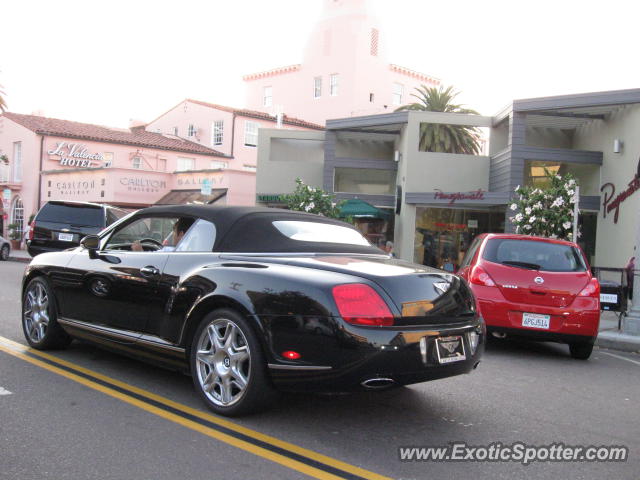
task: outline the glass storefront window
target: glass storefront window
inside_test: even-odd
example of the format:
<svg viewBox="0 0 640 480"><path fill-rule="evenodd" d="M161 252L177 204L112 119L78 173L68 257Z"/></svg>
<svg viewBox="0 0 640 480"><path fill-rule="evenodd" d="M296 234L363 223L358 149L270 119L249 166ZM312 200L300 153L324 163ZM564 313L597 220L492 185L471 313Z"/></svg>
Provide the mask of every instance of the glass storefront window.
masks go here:
<svg viewBox="0 0 640 480"><path fill-rule="evenodd" d="M505 207L488 210L416 207L416 224L414 248L414 262L453 272L457 270L467 250L476 236L481 233L503 233L505 226Z"/></svg>
<svg viewBox="0 0 640 480"><path fill-rule="evenodd" d="M525 161L525 185L541 188L546 188L550 186L549 180L545 173L545 170L555 175L563 175L570 173L578 180L581 195L600 195L599 187L600 179L600 166L589 164L580 164L537 161Z"/></svg>
<svg viewBox="0 0 640 480"><path fill-rule="evenodd" d="M396 173L394 170L371 169L347 168L337 167L334 172L334 192L354 193L378 195L392 195L395 193Z"/></svg>

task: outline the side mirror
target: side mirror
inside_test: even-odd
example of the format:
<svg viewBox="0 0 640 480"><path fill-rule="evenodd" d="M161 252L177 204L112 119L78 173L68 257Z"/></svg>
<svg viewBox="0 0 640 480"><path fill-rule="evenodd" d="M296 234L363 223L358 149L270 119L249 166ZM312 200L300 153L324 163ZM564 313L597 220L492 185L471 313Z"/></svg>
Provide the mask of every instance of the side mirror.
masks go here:
<svg viewBox="0 0 640 480"><path fill-rule="evenodd" d="M98 257L97 252L99 248L100 244L100 238L96 235L88 235L81 239L80 244L82 247L88 250L89 256L90 258L94 259Z"/></svg>

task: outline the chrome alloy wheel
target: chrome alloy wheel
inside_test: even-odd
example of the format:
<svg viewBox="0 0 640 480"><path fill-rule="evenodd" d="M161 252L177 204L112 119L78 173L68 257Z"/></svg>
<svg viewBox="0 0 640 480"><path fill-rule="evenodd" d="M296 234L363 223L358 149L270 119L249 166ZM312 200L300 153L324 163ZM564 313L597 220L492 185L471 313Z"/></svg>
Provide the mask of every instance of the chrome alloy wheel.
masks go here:
<svg viewBox="0 0 640 480"><path fill-rule="evenodd" d="M42 284L36 282L29 286L26 295L23 316L23 320L25 327L25 331L33 343L38 343L42 341L49 325L49 298L45 289Z"/></svg>
<svg viewBox="0 0 640 480"><path fill-rule="evenodd" d="M197 379L200 387L210 401L219 406L228 407L238 402L246 392L251 372L251 355L245 335L239 327L233 321L222 318L218 318L210 323L202 332L198 340L195 362Z"/></svg>

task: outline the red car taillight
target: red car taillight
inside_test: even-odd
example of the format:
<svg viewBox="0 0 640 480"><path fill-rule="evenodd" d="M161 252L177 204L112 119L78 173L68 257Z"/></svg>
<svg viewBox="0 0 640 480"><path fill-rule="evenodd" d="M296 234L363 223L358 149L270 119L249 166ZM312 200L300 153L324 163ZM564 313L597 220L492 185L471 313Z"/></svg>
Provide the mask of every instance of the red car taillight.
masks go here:
<svg viewBox="0 0 640 480"><path fill-rule="evenodd" d="M366 284L346 284L333 287L333 296L340 314L346 322L356 325L371 326L391 326L394 322L393 316L388 306L376 291Z"/></svg>
<svg viewBox="0 0 640 480"><path fill-rule="evenodd" d="M598 281L596 278L592 278L592 279L587 285L579 294L578 296L583 297L594 297L599 298L600 292L600 286Z"/></svg>
<svg viewBox="0 0 640 480"><path fill-rule="evenodd" d="M36 225L35 221L32 221L28 235L28 240L33 240L34 236L34 232Z"/></svg>
<svg viewBox="0 0 640 480"><path fill-rule="evenodd" d="M469 282L473 284L491 287L497 286L493 280L487 272L480 266L475 266L472 271Z"/></svg>

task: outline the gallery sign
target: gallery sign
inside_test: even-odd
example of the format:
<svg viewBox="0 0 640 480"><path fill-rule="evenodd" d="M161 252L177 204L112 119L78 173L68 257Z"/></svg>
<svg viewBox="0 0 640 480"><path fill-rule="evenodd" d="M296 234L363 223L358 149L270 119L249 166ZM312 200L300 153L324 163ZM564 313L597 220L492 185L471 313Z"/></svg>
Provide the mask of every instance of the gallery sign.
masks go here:
<svg viewBox="0 0 640 480"><path fill-rule="evenodd" d="M606 218L608 213L614 212L614 224L618 223L620 205L638 190L640 190L640 159L639 159L637 171L633 179L628 183L626 188L616 196L616 189L614 184L609 182L602 185L600 190L603 194L603 218Z"/></svg>
<svg viewBox="0 0 640 480"><path fill-rule="evenodd" d="M177 177L177 186L201 187L205 184L211 185L221 185L224 179L222 175L217 177L189 177L185 178Z"/></svg>
<svg viewBox="0 0 640 480"><path fill-rule="evenodd" d="M139 177L121 177L119 180L120 185L126 188L127 191L134 192L157 193L167 188L167 182L163 180L151 179Z"/></svg>
<svg viewBox="0 0 640 480"><path fill-rule="evenodd" d="M56 148L48 151L47 153L51 156L57 156L60 164L62 166L85 168L100 166L104 160L104 155L97 153L89 153L87 147L81 144L63 141L56 143Z"/></svg>
<svg viewBox="0 0 640 480"><path fill-rule="evenodd" d="M453 205L456 201L461 200L484 200L484 195L485 191L481 189L476 190L478 191L464 192L444 192L438 189L435 189L434 199L439 200L448 200L448 205Z"/></svg>

